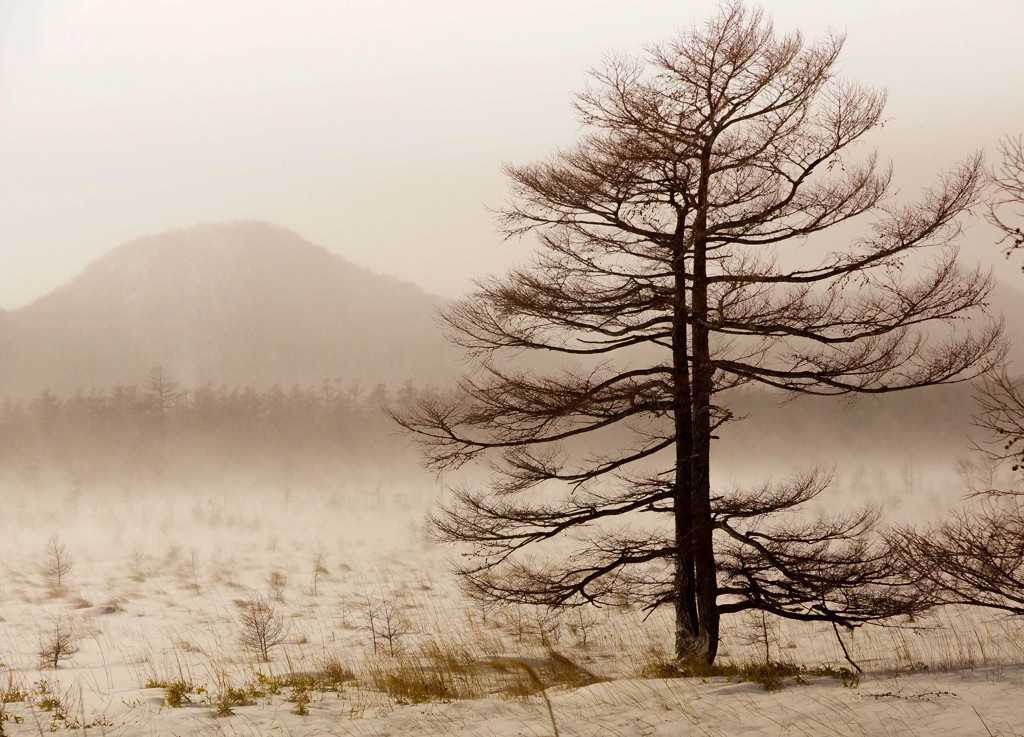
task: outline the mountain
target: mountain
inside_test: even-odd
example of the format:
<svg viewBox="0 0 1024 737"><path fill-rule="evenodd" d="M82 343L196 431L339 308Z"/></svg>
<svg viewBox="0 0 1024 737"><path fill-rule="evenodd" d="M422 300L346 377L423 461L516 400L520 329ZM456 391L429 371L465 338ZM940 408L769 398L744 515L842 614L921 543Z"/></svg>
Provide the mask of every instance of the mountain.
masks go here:
<svg viewBox="0 0 1024 737"><path fill-rule="evenodd" d="M393 386L410 379L419 384L448 385L454 380L461 354L446 342L432 319L441 300L408 283L362 269L289 231L259 221L201 225L132 240L94 262L68 284L20 310L0 311L0 398L33 396L47 388L59 395L120 384L138 384L153 366L162 365L185 386L213 385L268 387L278 382L286 389L295 384L312 385L337 378L346 384L356 381L368 388L382 382ZM1024 373L1024 326L1018 318L1024 295L1002 282L989 300L991 314L1005 314L1014 373Z"/></svg>
<svg viewBox="0 0 1024 737"><path fill-rule="evenodd" d="M34 395L48 388L60 395L87 388L139 383L151 367L161 364L184 385L272 386L309 385L336 378L371 386L381 382L395 385L411 378L418 384L449 384L456 371L457 354L444 340L432 317L441 301L410 284L360 268L289 231L259 221L201 225L132 240L100 258L64 287L23 308L0 315L0 397Z"/></svg>

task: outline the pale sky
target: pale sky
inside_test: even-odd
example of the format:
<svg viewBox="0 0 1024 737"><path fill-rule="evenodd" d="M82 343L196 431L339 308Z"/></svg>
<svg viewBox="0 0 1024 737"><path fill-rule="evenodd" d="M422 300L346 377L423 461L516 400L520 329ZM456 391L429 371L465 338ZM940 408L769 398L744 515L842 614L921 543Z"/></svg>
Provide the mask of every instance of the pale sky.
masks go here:
<svg viewBox="0 0 1024 737"><path fill-rule="evenodd" d="M526 163L572 142L579 128L570 103L592 67L609 51L636 51L716 12L715 0L661 2L612 0L385 0L0 0L0 308L22 306L67 281L94 259L132 237L213 221L260 219L285 227L359 264L418 283L429 291L453 297L470 289L472 280L528 258L529 242L503 242L487 208L501 207L507 197L501 163ZM898 183L908 196L978 148L991 152L1000 136L1024 132L1024 60L1020 53L1023 0L846 0L769 0L762 4L783 32L797 27L811 39L829 28L848 32L841 68L848 77L888 89L887 126L869 139L896 168ZM970 252L998 256L984 234L975 236Z"/></svg>

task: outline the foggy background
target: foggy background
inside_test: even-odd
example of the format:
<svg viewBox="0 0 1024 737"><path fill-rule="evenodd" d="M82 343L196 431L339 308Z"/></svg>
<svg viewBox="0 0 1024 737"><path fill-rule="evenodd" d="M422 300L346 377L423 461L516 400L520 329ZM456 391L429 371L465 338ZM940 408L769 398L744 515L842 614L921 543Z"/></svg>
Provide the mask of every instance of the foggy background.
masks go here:
<svg viewBox="0 0 1024 737"><path fill-rule="evenodd" d="M315 673L328 663L353 664L363 685L377 650L373 608L389 600L406 612L410 648L435 641L520 656L527 626L548 649L553 620L528 620L518 605L496 614L468 603L445 568L451 550L430 540L425 517L460 484L487 483L485 463L434 476L382 406L400 411L447 392L465 364L434 323L435 310L485 277L530 259L532 242L503 242L491 215L507 201L503 162L530 163L574 142L580 129L571 104L593 67L614 50L634 53L716 13L717 1L385 0L0 0L0 713L15 684L41 696L43 636L73 622L82 645L63 672L70 715L110 708L119 734L184 734L200 729L201 711L167 708L153 689L187 676L219 690L263 676L236 636L246 591L271 595L294 628L275 656L278 672ZM886 126L864 138L895 166L894 197L908 201L960 161L1024 130L1021 0L861 0L764 0L780 34L799 28L810 42L830 29L849 34L839 67L850 80L889 91ZM753 487L818 465L833 485L800 515L883 504L885 524L948 518L986 466L971 450L972 386L960 384L879 397L794 399L742 386L724 402L742 421L723 425L713 449L713 494ZM667 661L673 627L665 610L650 617L626 600L597 619L555 624L569 637L593 627L594 666L616 675L639 673L640 659ZM973 670L976 637L986 687L1008 693L1019 686L1022 636L1013 628L998 651L988 625L968 625L958 616L922 653L930 681L951 662ZM964 223L962 262L992 264L1002 282L992 296L991 314L1005 313L1018 367L1024 366L1024 274L1000 253L995 232L980 215ZM336 716L382 718L361 686L318 701L312 723L282 697L243 712L247 732L333 733ZM859 639L860 652L890 673L909 675L920 667L908 641L927 628L911 623L895 638ZM830 630L801 638L805 662L841 662ZM50 552L64 545L75 563L66 591L46 577ZM635 441L619 426L568 442L572 451ZM433 710L437 735L475 730L452 705ZM814 715L851 726L851 711L831 696ZM633 686L618 701L633 725L644 706ZM840 250L850 227L821 234L822 247ZM958 673L957 702L982 717ZM856 702L892 707L889 678L879 699ZM743 622L729 648L752 646ZM527 356L525 366L551 368L554 358ZM43 721L24 719L24 733L43 733ZM694 721L691 688L680 713ZM971 658L951 661L953 643ZM778 646L798 647L781 629ZM506 731L541 733L526 723Z"/></svg>
<svg viewBox="0 0 1024 737"><path fill-rule="evenodd" d="M514 3L302 0L287 3L258 0L97 0L89 3L3 0L0 17L0 309L22 307L72 278L93 260L130 238L203 222L249 219L267 220L378 272L414 281L430 293L457 297L477 278L526 259L530 244L502 244L486 207L498 208L507 198L500 163L530 161L572 141L578 129L570 101L586 80L586 71L611 50L636 51L714 13L716 2L518 1ZM867 138L895 167L897 181L906 197L966 156L1022 129L1024 99L1019 46L1024 7L1018 0L915 0L824 3L807 0L776 0L762 5L782 32L798 28L811 40L830 28L849 33L840 68L852 79L889 89L886 127ZM971 229L964 256L1003 265L987 228Z"/></svg>
<svg viewBox="0 0 1024 737"><path fill-rule="evenodd" d="M6 2L0 4L0 482L12 489L146 487L235 478L318 488L434 485L408 441L378 409L446 389L460 369L459 356L430 321L436 305L471 290L473 281L530 259L532 242L503 242L491 216L508 198L501 164L531 162L573 142L579 130L572 104L590 69L615 50L633 53L715 13L717 3L514 2L508 3L180 1ZM911 201L941 174L980 149L994 162L996 141L1024 130L1024 85L1018 43L1024 5L1007 1L823 3L781 0L762 5L783 34L798 28L810 42L830 29L849 34L839 68L851 80L889 90L886 125L864 139L895 166L896 195ZM730 426L716 455L717 484L742 483L814 464L839 468L839 486L916 488L940 504L962 492L955 465L969 454L971 388L962 386L856 402L804 399L783 407L763 394L739 394L731 406L753 419ZM1017 262L1003 259L993 229L976 216L966 223L962 262L992 264L1002 281L991 310L1007 313L1013 338L1024 284ZM154 397L150 373L159 367L183 394L165 405Z"/></svg>

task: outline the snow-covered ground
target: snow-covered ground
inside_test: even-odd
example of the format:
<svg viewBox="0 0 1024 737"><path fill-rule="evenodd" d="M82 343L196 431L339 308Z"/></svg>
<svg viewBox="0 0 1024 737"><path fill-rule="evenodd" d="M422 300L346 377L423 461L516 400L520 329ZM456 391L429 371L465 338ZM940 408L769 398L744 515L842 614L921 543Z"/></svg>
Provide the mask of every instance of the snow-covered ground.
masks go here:
<svg viewBox="0 0 1024 737"><path fill-rule="evenodd" d="M619 735L1024 735L1024 623L979 612L945 612L895 628L867 628L847 637L851 653L867 672L855 685L830 676L807 676L772 692L738 678L678 679L641 678L669 656L671 626L664 612L650 617L628 608L558 615L513 607L485 609L462 598L444 566L448 552L425 543L420 526L435 489L352 489L340 484L336 489L239 489L226 486L163 490L28 491L11 485L0 490L0 735L26 735L58 730L114 735L552 735ZM770 634L771 659L808 666L846 666L831 629L782 624ZM268 663L239 641L242 615L253 591L266 599L285 626L284 643L271 648ZM745 664L765 657L755 623L739 618L727 622L721 660ZM45 573L52 535L73 564L59 592ZM57 668L40 668L40 656L58 632L70 633L73 651ZM435 685L435 700L420 702L399 686L418 677ZM508 659L525 662L548 687L542 694L529 687L531 673ZM178 708L165 703L168 685L187 690ZM575 664L558 674L551 649ZM610 680L584 685L593 674Z"/></svg>

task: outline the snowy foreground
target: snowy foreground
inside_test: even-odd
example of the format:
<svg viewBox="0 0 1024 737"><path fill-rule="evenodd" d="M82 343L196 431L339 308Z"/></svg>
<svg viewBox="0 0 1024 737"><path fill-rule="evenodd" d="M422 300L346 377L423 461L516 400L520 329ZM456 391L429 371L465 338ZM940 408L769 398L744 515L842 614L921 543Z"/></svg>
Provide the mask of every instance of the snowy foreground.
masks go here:
<svg viewBox="0 0 1024 737"><path fill-rule="evenodd" d="M874 680L866 687L850 690L829 682L814 681L808 686L768 694L755 684L693 683L686 680L626 680L549 694L560 735L660 736L701 735L1015 735L1024 733L1024 702L1019 675L996 681L971 676L921 677ZM280 700L256 706L237 708L235 715L218 719L212 709L199 707L161 708L162 699L151 692L118 694L119 698L142 698L144 704L110 719L111 726L95 726L87 732L114 735L380 735L553 735L551 721L543 704L485 700L410 705L372 704L361 698L330 698L310 706L308 716L295 716L292 704ZM25 724L6 727L9 735L36 734L50 730L48 713L27 714Z"/></svg>
<svg viewBox="0 0 1024 737"><path fill-rule="evenodd" d="M846 637L852 654L867 672L856 682L818 674L786 679L775 692L741 678L654 679L670 648L670 623L663 614L647 617L629 607L558 615L515 607L485 609L462 598L444 568L446 553L424 543L419 524L430 497L341 489L308 491L188 490L173 495L127 491L102 499L84 492L22 495L4 487L0 534L0 736L60 731L112 735L554 735L702 735L1024 735L1024 623L973 612L947 612L893 629L869 628ZM830 629L769 627L768 646L772 660L838 670L846 665ZM284 631L265 663L244 639L243 614L254 593L270 604ZM765 633L756 620L727 620L722 662L749 663L764 659ZM56 590L47 552L54 532L72 566ZM40 667L40 657L59 632L70 635L70 652L57 657L59 668Z"/></svg>

